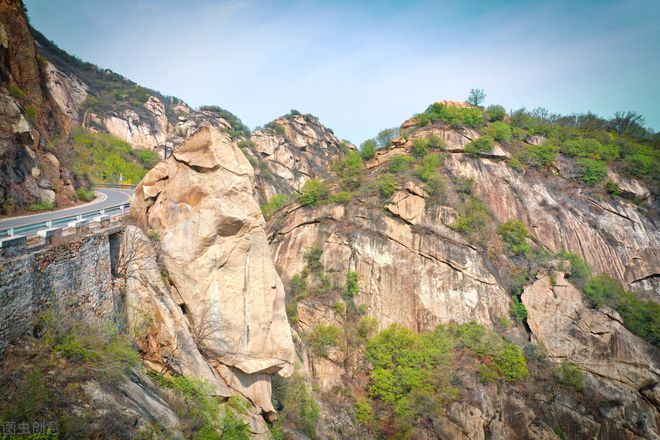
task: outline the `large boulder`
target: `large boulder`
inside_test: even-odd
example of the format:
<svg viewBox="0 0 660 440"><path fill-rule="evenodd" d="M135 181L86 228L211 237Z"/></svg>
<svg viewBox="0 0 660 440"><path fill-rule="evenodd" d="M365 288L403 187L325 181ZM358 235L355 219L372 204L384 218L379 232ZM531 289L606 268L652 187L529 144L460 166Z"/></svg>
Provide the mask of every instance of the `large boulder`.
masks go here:
<svg viewBox="0 0 660 440"><path fill-rule="evenodd" d="M178 293L177 303L191 327L200 350L226 383L246 395L266 412L274 411L270 402L270 375L276 373L286 376L292 372L295 355L291 332L285 313L283 286L272 262L264 228L265 224L258 205L253 197L254 171L241 151L226 134L215 128L203 127L176 150L172 157L152 170L137 189L133 210L143 227L160 237L162 260L172 285Z"/></svg>

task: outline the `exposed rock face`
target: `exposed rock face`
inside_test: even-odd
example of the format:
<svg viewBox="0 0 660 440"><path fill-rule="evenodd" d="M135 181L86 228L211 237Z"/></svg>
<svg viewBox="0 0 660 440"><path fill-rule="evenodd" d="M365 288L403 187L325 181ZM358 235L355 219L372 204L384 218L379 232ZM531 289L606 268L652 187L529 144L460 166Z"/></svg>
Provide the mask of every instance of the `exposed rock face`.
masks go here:
<svg viewBox="0 0 660 440"><path fill-rule="evenodd" d="M48 88L55 101L65 113L67 117L73 121L78 122L79 118L80 108L89 94L89 87L79 79L65 73L49 62L45 60L44 69Z"/></svg>
<svg viewBox="0 0 660 440"><path fill-rule="evenodd" d="M246 158L228 136L217 129L208 127L201 129L189 139L166 161L161 163L148 174L136 191L133 211L147 229L157 231L160 237L163 260L173 286L180 296L176 301L185 314L194 334L198 334L197 345L208 362L230 387L238 389L265 412L274 412L270 400L270 375L277 373L286 376L292 372L295 353L284 306L284 289L272 262L264 230L265 225L258 206L252 196L254 172Z"/></svg>
<svg viewBox="0 0 660 440"><path fill-rule="evenodd" d="M544 276L526 288L522 296L522 300L528 310L528 323L535 338L547 349L549 357L556 360L569 360L578 364L587 371L616 383L637 390L652 387L660 382L660 354L654 347L638 338L623 327L622 319L617 312L607 307L597 311L586 306L580 292L564 279L564 273L555 272L556 285L552 285L549 276Z"/></svg>
<svg viewBox="0 0 660 440"><path fill-rule="evenodd" d="M257 158L262 161L270 172L259 171L257 185L257 190L264 201L279 193L288 194L300 190L306 181L315 178L329 178L331 174L331 166L333 161L340 156L342 149L355 148L349 144L342 144L331 131L319 123L318 119L310 115L288 115L279 118L271 123L281 127L282 133L277 132L270 128L255 131L250 138L254 146L253 157Z"/></svg>
<svg viewBox="0 0 660 440"><path fill-rule="evenodd" d="M489 207L499 222L503 222L511 219L522 219L536 240L553 252L565 249L584 257L595 273L607 273L622 281L628 288L645 294L658 301L660 264L660 256L657 251L660 246L660 232L655 224L642 214L633 203L623 200L609 202L597 200L577 184L560 177L543 176L531 170L524 175L517 174L503 162L486 159L474 160L461 155L448 155L444 163L451 173L462 177L474 179L474 191Z"/></svg>
<svg viewBox="0 0 660 440"><path fill-rule="evenodd" d="M501 316L508 315L509 295L500 287L476 249L464 241L461 236L446 226L455 219L455 212L450 208L424 204L426 199L408 192L398 195L403 201L389 204L388 210L398 212L397 216L384 216L381 210L358 204L310 209L292 207L269 233L275 261L285 281L303 270L304 260L301 256L315 244L321 244L323 249L322 261L327 269L345 273L350 270L358 272L360 292L355 299L357 304L366 304L370 315L377 317L382 328L396 322L418 330L430 330L440 323L477 321L490 326ZM407 198L415 201L406 205Z"/></svg>
<svg viewBox="0 0 660 440"><path fill-rule="evenodd" d="M52 186L67 185L60 177L60 170L50 176L41 176L37 167L43 160L43 155L39 150L51 136L67 131L68 125L66 118L55 101L44 86L45 76L37 59L35 47L20 0L5 0L0 3L0 162L2 169L0 176L0 214L12 212L40 199L52 201L56 198Z"/></svg>
<svg viewBox="0 0 660 440"><path fill-rule="evenodd" d="M144 107L146 111L150 114L149 120L145 120L135 111L131 109L126 109L117 114L101 115L91 112L86 112L83 125L88 128L95 129L102 128L110 134L124 140L136 148L147 149L152 149L164 143L168 134L168 122L163 104L156 96L150 96Z"/></svg>

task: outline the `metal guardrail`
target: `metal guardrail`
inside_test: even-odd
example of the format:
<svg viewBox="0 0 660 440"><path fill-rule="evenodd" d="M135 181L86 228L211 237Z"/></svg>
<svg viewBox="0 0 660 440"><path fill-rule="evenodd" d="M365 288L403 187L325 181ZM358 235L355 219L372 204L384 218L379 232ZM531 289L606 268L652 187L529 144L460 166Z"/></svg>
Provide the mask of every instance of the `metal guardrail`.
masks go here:
<svg viewBox="0 0 660 440"><path fill-rule="evenodd" d="M90 220L99 215L109 215L109 216L126 213L130 208L130 203L123 203L123 204L111 206L106 208L90 211L83 214L64 215L48 221L36 222L11 228L0 229L0 238L11 236L22 235L28 236L35 235L41 229L61 227L66 226L69 222L83 220Z"/></svg>
<svg viewBox="0 0 660 440"><path fill-rule="evenodd" d="M133 184L110 183L106 182L96 182L98 183L93 183L93 187L102 188L106 188L127 189L136 189L137 185Z"/></svg>

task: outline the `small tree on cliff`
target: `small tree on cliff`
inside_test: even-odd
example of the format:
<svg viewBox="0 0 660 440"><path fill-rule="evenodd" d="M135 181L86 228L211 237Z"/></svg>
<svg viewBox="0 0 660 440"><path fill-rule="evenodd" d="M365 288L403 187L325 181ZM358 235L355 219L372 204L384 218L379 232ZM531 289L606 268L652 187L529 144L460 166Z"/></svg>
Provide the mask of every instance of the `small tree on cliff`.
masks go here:
<svg viewBox="0 0 660 440"><path fill-rule="evenodd" d="M475 88L471 89L468 97L466 101L467 103L477 107L480 107L483 103L485 99L486 95L484 89L473 89Z"/></svg>

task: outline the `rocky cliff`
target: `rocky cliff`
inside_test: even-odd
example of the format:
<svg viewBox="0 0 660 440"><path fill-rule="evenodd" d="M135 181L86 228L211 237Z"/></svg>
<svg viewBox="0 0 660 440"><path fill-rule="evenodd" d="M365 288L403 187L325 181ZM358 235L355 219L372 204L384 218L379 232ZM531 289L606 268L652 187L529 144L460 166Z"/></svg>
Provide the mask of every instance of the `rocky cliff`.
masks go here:
<svg viewBox="0 0 660 440"><path fill-rule="evenodd" d="M65 205L75 198L70 174L60 164L56 157L43 149L53 137L68 130L69 122L46 85L47 75L38 58L21 1L6 1L0 2L0 161L3 171L0 175L0 215L42 200L55 203L56 195L55 188L60 189L58 203Z"/></svg>

